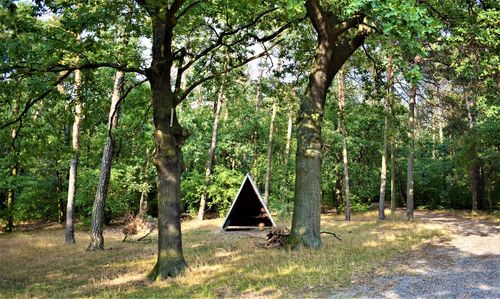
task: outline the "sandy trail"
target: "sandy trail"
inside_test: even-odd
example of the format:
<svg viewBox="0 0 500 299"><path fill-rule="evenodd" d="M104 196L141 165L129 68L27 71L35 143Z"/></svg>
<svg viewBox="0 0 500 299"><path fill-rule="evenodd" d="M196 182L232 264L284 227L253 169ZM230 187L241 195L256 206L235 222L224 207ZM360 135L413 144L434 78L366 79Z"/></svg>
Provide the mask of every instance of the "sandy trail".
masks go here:
<svg viewBox="0 0 500 299"><path fill-rule="evenodd" d="M337 291L333 294L333 298L486 298L500 298L500 225L498 224L435 212L419 212L415 212L415 218L428 223L443 226L451 232L450 239L428 246L417 252L412 252L406 256L391 262L397 265L395 271L387 275L378 276L373 273L354 279L352 287Z"/></svg>

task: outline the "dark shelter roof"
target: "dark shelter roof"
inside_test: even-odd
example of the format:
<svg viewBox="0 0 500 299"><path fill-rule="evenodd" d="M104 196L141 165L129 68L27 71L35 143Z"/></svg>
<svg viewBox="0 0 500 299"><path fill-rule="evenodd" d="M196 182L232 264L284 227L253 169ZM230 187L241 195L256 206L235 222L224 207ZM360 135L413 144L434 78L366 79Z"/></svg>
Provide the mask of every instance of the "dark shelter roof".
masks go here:
<svg viewBox="0 0 500 299"><path fill-rule="evenodd" d="M264 204L260 195L254 183L248 174L247 174L235 198L223 224L222 229L226 230L231 227L258 227L263 225L269 227L276 226L267 208Z"/></svg>

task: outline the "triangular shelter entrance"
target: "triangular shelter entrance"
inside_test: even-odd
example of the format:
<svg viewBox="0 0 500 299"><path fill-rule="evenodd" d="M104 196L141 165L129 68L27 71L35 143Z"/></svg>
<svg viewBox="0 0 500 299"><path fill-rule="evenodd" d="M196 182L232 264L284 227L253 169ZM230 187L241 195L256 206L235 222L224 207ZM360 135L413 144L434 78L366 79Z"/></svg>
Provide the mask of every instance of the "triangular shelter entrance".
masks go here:
<svg viewBox="0 0 500 299"><path fill-rule="evenodd" d="M269 227L276 226L267 208L264 204L258 190L249 175L247 174L241 185L241 186L231 206L223 224L222 229L225 230L229 228L256 227L264 226Z"/></svg>

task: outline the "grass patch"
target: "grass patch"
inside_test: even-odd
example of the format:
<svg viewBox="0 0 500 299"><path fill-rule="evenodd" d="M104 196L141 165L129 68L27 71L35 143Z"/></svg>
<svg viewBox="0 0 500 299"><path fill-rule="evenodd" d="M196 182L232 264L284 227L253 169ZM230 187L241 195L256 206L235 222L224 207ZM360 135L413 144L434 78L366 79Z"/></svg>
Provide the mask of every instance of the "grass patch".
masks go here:
<svg viewBox="0 0 500 299"><path fill-rule="evenodd" d="M379 270L387 265L382 263L403 252L414 250L440 236L445 232L439 228L418 222L406 223L403 215L397 215L393 221L376 221L376 211L355 215L350 223L343 222L343 216L331 215L322 217L322 229L334 232L341 238L341 242L328 235L323 235L324 246L318 250L289 251L281 249L264 249L259 246L263 241L263 234L244 232L220 232L221 218L202 222L192 221L183 223L184 253L190 269L180 277L162 282L149 282L144 278L154 264L156 256L156 240L148 244L140 242L120 242L123 237L117 229L105 231L106 251L89 253L85 251L89 238L86 233L76 233L77 244L73 246L64 246L64 232L62 227L0 235L0 297L186 297L288 297L293 296L328 297L332 289L350 285L353 273Z"/></svg>

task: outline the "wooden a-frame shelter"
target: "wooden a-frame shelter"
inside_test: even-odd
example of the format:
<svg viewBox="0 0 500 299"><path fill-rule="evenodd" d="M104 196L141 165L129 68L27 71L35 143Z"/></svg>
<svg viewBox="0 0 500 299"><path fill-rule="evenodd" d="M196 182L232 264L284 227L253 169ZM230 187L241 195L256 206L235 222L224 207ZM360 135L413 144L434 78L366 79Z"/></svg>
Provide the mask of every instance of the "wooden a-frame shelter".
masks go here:
<svg viewBox="0 0 500 299"><path fill-rule="evenodd" d="M229 228L239 228L258 227L260 228L277 226L273 220L269 211L264 203L258 190L250 176L247 173L224 221L222 227L223 231Z"/></svg>

